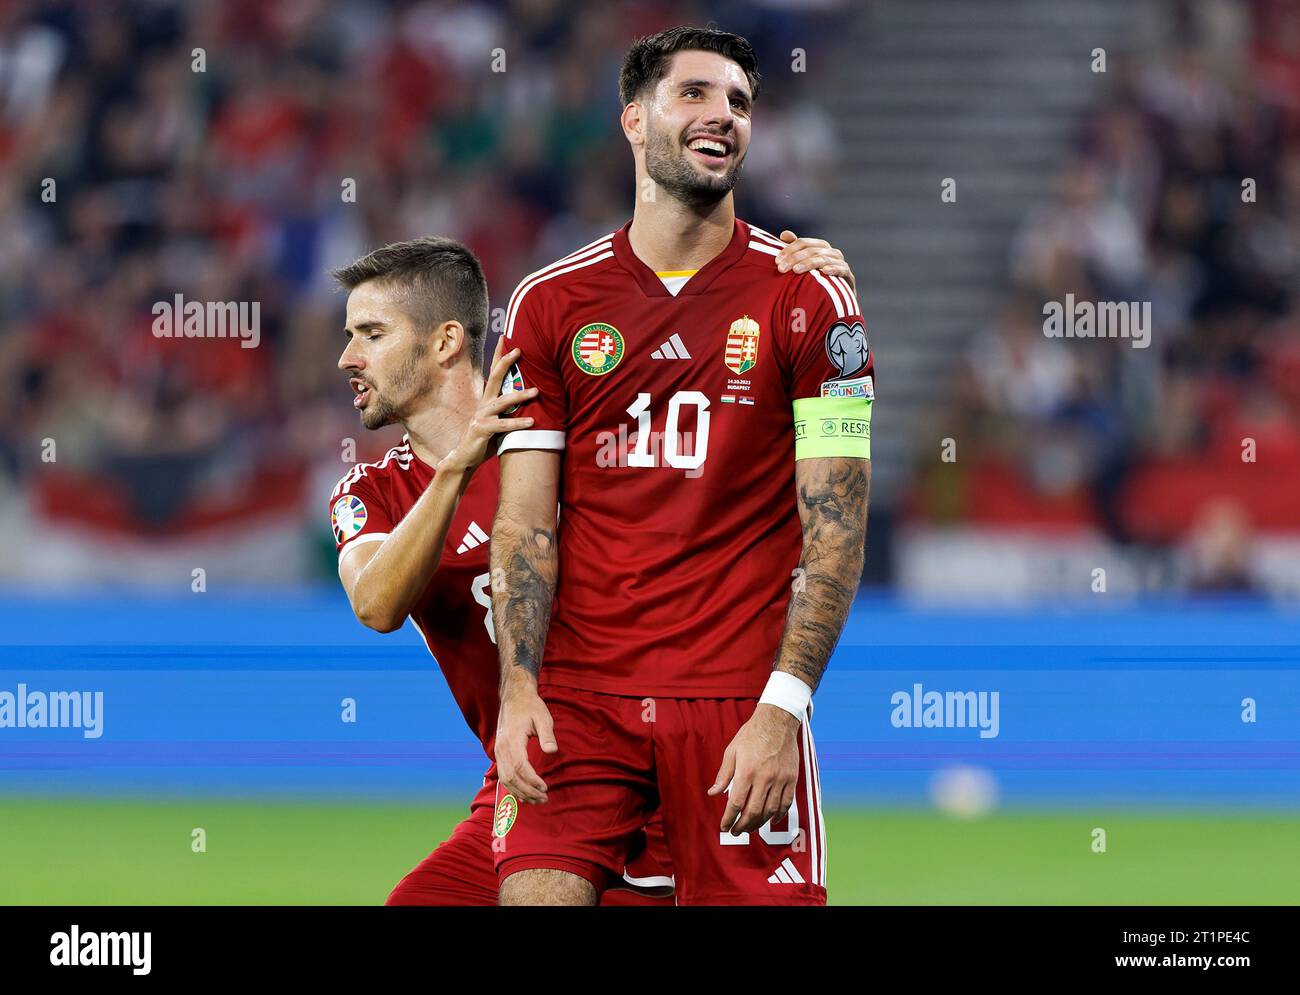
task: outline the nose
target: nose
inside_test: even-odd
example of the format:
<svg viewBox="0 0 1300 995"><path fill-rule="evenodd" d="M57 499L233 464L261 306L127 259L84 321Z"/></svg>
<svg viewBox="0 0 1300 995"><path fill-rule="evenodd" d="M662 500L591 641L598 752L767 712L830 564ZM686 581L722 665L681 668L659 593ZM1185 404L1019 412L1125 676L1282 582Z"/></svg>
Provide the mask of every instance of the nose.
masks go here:
<svg viewBox="0 0 1300 995"><path fill-rule="evenodd" d="M729 95L720 91L715 93L706 106L704 115L701 123L711 126L723 131L729 130L734 122L734 114Z"/></svg>
<svg viewBox="0 0 1300 995"><path fill-rule="evenodd" d="M359 371L364 367L364 363L356 349L357 340L353 337L348 343L339 357L337 364L338 368L343 371L355 370Z"/></svg>

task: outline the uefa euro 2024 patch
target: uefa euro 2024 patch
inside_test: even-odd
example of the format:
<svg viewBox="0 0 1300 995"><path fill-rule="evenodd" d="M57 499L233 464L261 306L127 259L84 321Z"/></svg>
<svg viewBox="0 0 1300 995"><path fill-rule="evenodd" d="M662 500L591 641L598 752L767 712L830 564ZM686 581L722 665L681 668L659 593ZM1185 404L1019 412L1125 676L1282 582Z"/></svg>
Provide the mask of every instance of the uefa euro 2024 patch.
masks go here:
<svg viewBox="0 0 1300 995"><path fill-rule="evenodd" d="M724 365L734 373L738 375L746 373L756 365L759 355L760 325L746 314L731 324L724 347Z"/></svg>
<svg viewBox="0 0 1300 995"><path fill-rule="evenodd" d="M518 814L518 803L512 794L507 794L501 798L496 807L493 828L494 837L504 838L516 821Z"/></svg>
<svg viewBox="0 0 1300 995"><path fill-rule="evenodd" d="M621 333L611 325L601 322L586 324L578 330L572 342L571 351L574 362L584 373L595 376L607 374L617 367L625 353L625 344Z"/></svg>
<svg viewBox="0 0 1300 995"><path fill-rule="evenodd" d="M519 367L516 363L508 371L503 381L501 389L501 396L507 396L511 394L519 393L524 390L524 381ZM516 404L504 411L503 415L510 415L518 410L521 404Z"/></svg>
<svg viewBox="0 0 1300 995"><path fill-rule="evenodd" d="M341 544L351 539L361 532L368 518L368 513L363 501L355 495L346 495L336 500L331 513L331 523L337 542Z"/></svg>
<svg viewBox="0 0 1300 995"><path fill-rule="evenodd" d="M826 381L821 384L820 397L851 398L863 398L867 400L874 400L874 389L873 378L870 374L862 377L845 380L834 380Z"/></svg>

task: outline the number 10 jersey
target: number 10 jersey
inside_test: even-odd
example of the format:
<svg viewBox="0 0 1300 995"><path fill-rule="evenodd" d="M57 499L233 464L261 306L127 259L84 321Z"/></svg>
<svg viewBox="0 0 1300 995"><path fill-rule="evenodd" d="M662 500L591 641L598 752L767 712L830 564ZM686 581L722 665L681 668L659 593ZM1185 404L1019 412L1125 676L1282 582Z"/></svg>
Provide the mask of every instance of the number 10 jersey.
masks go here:
<svg viewBox="0 0 1300 995"><path fill-rule="evenodd" d="M801 398L874 397L873 361L856 297L845 281L818 273L779 273L773 258L783 243L737 219L729 245L674 293L630 250L629 225L524 279L511 297L506 316L506 347L522 350L505 390L539 387L539 396L519 408L535 425L505 436L499 448L562 450L558 585L541 674L541 683L622 695L673 697L758 697L771 671L803 545L795 488L795 434L821 432L819 424L796 423L792 402Z"/></svg>

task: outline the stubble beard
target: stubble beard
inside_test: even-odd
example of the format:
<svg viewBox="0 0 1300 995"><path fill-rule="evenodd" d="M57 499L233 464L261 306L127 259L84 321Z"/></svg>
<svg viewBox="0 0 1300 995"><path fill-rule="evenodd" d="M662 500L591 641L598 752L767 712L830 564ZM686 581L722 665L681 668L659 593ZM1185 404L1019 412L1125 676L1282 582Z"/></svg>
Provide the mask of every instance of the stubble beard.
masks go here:
<svg viewBox="0 0 1300 995"><path fill-rule="evenodd" d="M685 148L669 131L652 132L646 147L646 171L655 184L676 199L692 206L709 206L718 202L731 192L737 181L744 159L736 159L722 175L702 175L687 161Z"/></svg>
<svg viewBox="0 0 1300 995"><path fill-rule="evenodd" d="M361 413L362 424L368 430L375 430L400 421L404 414L395 401L390 401L389 397L409 399L418 392L421 370L420 362L427 350L423 343L418 343L392 377L386 389L386 396L380 395L375 387L371 386L372 396L371 401Z"/></svg>

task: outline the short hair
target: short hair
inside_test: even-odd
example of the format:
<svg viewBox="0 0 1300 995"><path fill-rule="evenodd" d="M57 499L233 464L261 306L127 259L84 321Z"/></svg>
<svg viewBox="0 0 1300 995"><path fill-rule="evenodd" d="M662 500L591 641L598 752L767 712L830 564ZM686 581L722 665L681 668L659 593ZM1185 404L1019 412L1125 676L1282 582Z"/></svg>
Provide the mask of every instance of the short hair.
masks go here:
<svg viewBox="0 0 1300 995"><path fill-rule="evenodd" d="M480 262L466 246L452 239L440 237L423 237L394 243L378 248L347 266L332 271L331 275L342 287L350 291L371 280L378 280L405 291L411 316L420 324L430 328L446 320L456 320L466 329L469 345L469 356L476 369L482 369L489 308L488 287Z"/></svg>
<svg viewBox="0 0 1300 995"><path fill-rule="evenodd" d="M751 90L751 98L757 99L761 78L757 66L757 57L751 44L742 36L712 28L677 26L636 40L625 54L619 76L620 98L623 106L637 100L646 89L654 87L667 73L671 57L681 50L699 50L717 53L738 64L745 74Z"/></svg>

